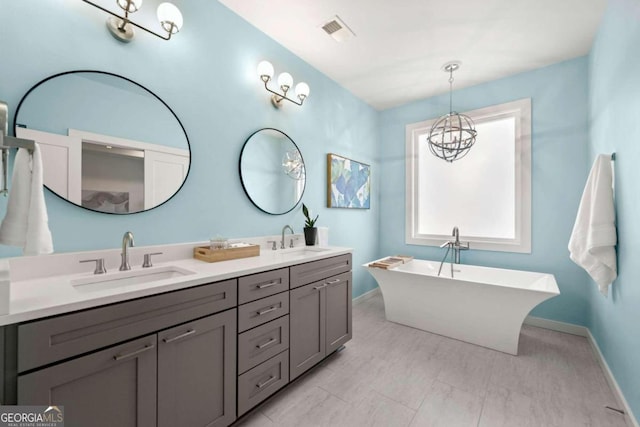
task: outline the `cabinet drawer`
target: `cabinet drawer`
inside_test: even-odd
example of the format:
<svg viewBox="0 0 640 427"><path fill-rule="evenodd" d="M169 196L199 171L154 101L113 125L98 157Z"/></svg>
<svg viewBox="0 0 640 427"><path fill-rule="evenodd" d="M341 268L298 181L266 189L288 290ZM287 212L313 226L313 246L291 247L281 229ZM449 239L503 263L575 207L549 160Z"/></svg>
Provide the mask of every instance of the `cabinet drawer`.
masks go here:
<svg viewBox="0 0 640 427"><path fill-rule="evenodd" d="M18 372L23 372L34 368L101 348L227 309L236 305L237 297L237 280L233 279L120 303L18 325Z"/></svg>
<svg viewBox="0 0 640 427"><path fill-rule="evenodd" d="M289 268L275 270L238 278L238 303L242 304L266 297L285 291L289 289Z"/></svg>
<svg viewBox="0 0 640 427"><path fill-rule="evenodd" d="M289 354L286 349L285 351L243 374L238 377L238 416L242 415L275 392L288 383L289 375Z"/></svg>
<svg viewBox="0 0 640 427"><path fill-rule="evenodd" d="M289 347L289 316L287 315L246 332L239 335L238 340L238 372L242 373L278 354Z"/></svg>
<svg viewBox="0 0 640 427"><path fill-rule="evenodd" d="M346 254L338 256L293 266L290 269L290 285L291 289L307 284L322 280L332 276L350 271L352 268L352 254Z"/></svg>
<svg viewBox="0 0 640 427"><path fill-rule="evenodd" d="M279 294L243 305L239 307L238 316L238 331L242 332L270 321L289 313L289 292L285 292Z"/></svg>

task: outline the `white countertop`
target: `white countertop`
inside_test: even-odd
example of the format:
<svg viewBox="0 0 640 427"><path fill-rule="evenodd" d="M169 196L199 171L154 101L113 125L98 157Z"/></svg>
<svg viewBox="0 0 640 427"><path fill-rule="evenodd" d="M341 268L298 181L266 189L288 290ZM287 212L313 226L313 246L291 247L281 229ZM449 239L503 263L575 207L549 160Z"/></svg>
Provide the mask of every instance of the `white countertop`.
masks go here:
<svg viewBox="0 0 640 427"><path fill-rule="evenodd" d="M89 291L72 285L71 281L75 282L94 277L107 278L107 276L120 274L114 266L114 259L118 259L120 250L96 251L92 252L9 259L13 264L11 270L10 295L8 313L0 316L0 325L7 325L133 299L261 272L340 255L352 252L352 248L334 247L326 247L317 252L303 251L303 247L274 251L263 246L259 256L221 262L209 263L192 258L193 248L196 244L192 243L159 247L133 248L132 252L132 271L144 270L137 261L143 253L156 252L164 252L166 256L154 257L154 269L169 266L187 270L194 273L182 276L145 283L133 284L112 289L98 289ZM93 275L93 263L82 264L82 272L63 273L65 265L78 269L78 259L102 257L107 259L109 270L105 275ZM35 274L32 265L37 265L36 270L59 270L44 274ZM133 250L137 251L134 258Z"/></svg>

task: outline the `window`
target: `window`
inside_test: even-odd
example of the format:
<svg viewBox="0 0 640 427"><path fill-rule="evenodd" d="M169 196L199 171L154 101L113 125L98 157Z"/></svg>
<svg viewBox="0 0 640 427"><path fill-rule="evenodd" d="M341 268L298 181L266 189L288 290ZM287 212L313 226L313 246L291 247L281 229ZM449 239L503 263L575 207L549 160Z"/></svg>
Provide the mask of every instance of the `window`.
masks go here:
<svg viewBox="0 0 640 427"><path fill-rule="evenodd" d="M525 99L464 113L474 120L478 134L475 144L465 158L449 163L432 155L428 147L427 136L432 125L437 119L406 125L406 243L420 245L440 245L451 238L451 230L458 225L462 241L469 241L471 249L478 249L527 253L531 253L531 99Z"/></svg>

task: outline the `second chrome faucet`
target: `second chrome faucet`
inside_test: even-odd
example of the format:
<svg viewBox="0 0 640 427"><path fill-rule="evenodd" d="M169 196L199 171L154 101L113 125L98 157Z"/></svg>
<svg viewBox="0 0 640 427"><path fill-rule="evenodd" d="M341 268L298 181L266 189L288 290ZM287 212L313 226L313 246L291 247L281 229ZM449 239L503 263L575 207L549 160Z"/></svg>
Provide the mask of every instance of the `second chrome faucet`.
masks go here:
<svg viewBox="0 0 640 427"><path fill-rule="evenodd" d="M291 226L289 225L285 225L282 230L282 232L280 246L281 249L285 249L285 232L288 228L290 230L292 235L295 234L295 233ZM290 247L293 247L293 239L290 243Z"/></svg>

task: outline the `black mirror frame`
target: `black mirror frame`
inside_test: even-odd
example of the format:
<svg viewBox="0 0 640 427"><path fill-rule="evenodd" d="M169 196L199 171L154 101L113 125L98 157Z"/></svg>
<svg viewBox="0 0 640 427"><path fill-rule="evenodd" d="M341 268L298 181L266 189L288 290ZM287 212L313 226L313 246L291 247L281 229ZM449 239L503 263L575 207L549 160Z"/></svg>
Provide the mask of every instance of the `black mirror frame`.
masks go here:
<svg viewBox="0 0 640 427"><path fill-rule="evenodd" d="M40 81L30 88L21 99L16 109L13 120L14 135L16 134L18 114L22 105L29 95L33 91L46 82L60 76L79 73L94 73L108 75L123 79L141 88L150 94L167 108L177 121L185 136L190 155L189 167L182 183L172 196L163 202L151 208L139 211L126 213L106 212L95 210L72 202L56 193L45 185L44 186L51 193L68 203L86 210L97 213L121 216L138 214L150 211L159 207L170 201L177 194L181 191L189 176L191 169L191 156L192 152L188 135L182 123L178 117L165 101L153 92L144 86L126 77L110 72L95 70L73 70L54 74Z"/></svg>
<svg viewBox="0 0 640 427"><path fill-rule="evenodd" d="M287 214L297 207L300 203L306 190L306 164L299 147L297 145L288 135L279 129L267 127L259 129L252 133L245 141L241 150L238 163L238 171L243 189L247 197L256 208L265 213L274 216ZM263 130L272 130L280 133L286 137L295 147L298 151L305 167L305 181L303 190L298 201L287 211L278 213L269 212L258 205L251 197L246 187L242 174L242 157L247 144L252 137Z"/></svg>

